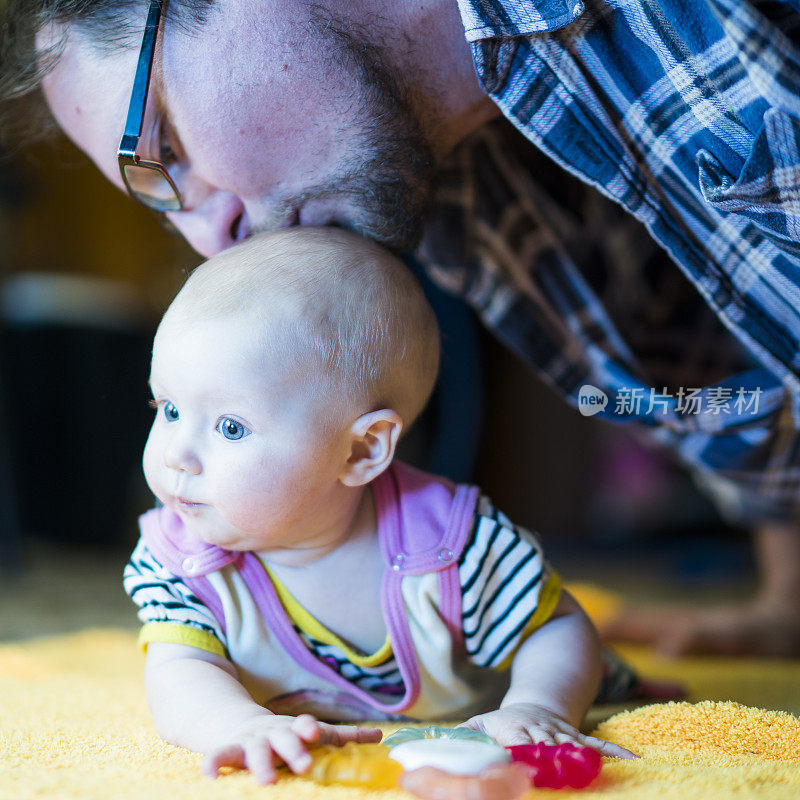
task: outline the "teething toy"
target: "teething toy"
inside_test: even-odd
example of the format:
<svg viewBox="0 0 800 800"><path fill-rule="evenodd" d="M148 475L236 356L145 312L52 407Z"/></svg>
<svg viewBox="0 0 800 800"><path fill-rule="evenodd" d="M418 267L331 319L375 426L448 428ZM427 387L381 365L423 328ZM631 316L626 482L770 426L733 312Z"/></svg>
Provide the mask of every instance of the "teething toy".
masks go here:
<svg viewBox="0 0 800 800"><path fill-rule="evenodd" d="M454 728L443 728L433 725L426 728L402 728L383 739L382 744L392 747L408 741L427 739L448 739L480 741L490 743L494 743L493 739L483 732L464 727Z"/></svg>
<svg viewBox="0 0 800 800"><path fill-rule="evenodd" d="M485 768L493 764L505 763L510 760L510 754L503 748L496 744L482 741L460 740L437 738L439 739L420 739L404 742L392 748L389 757L398 762L407 772L423 767L433 767L457 775L475 775Z"/></svg>
<svg viewBox="0 0 800 800"><path fill-rule="evenodd" d="M389 758L389 748L382 744L358 744L350 741L343 746L323 745L313 750L314 762L309 774L312 779L323 784L338 784L364 788L387 789L396 787L402 771L400 764Z"/></svg>
<svg viewBox="0 0 800 800"><path fill-rule="evenodd" d="M558 745L526 744L507 747L513 761L525 769L531 783L537 788L583 788L591 783L602 769L602 757L595 751L586 747L581 747L568 743Z"/></svg>

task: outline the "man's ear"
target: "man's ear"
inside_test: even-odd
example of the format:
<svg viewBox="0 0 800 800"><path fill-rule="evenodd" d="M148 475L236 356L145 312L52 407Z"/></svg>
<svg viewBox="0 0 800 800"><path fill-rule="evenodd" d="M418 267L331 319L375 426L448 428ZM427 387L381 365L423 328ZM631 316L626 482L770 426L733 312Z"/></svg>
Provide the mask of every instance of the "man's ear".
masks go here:
<svg viewBox="0 0 800 800"><path fill-rule="evenodd" d="M361 415L350 427L351 443L351 451L339 479L346 486L355 487L364 485L376 478L389 466L394 456L396 445L403 427L402 418L393 410L387 408Z"/></svg>

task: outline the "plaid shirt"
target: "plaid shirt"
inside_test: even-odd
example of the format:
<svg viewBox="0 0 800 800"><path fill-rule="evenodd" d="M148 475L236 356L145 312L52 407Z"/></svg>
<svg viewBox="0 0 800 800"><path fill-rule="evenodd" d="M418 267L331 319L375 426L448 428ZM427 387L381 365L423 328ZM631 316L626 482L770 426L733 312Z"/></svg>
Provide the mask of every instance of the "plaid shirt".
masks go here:
<svg viewBox="0 0 800 800"><path fill-rule="evenodd" d="M668 0L569 0L458 0L481 85L524 138L503 120L484 127L461 145L444 166L439 193L418 255L438 284L467 298L487 325L577 408L600 402L598 416L635 425L705 477L730 514L743 522L800 518L800 110L800 51L794 44L800 25L797 4L740 0L699 0L691 4ZM580 180L573 180L538 151Z"/></svg>

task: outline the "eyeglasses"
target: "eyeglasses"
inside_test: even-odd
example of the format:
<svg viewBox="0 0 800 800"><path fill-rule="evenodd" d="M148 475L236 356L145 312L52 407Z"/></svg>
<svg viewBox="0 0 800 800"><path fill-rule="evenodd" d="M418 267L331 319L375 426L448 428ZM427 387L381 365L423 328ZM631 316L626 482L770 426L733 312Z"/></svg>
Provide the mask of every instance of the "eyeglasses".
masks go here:
<svg viewBox="0 0 800 800"><path fill-rule="evenodd" d="M151 0L149 7L130 100L124 132L118 150L117 157L122 179L130 195L141 203L160 212L182 210L183 204L179 191L163 164L157 161L142 160L135 152L140 139L155 48L155 42L161 14L161 0Z"/></svg>

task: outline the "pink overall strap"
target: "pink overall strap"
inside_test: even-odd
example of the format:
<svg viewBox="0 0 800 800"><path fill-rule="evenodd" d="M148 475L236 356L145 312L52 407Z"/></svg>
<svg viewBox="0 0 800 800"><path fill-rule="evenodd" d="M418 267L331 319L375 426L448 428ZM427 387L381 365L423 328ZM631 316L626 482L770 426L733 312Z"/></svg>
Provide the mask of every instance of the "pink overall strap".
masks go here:
<svg viewBox="0 0 800 800"><path fill-rule="evenodd" d="M472 531L473 521L479 494L478 488L473 486L459 485L456 489L451 516L448 525L449 529L447 539L453 549L448 551L452 554L448 567L439 571L440 610L451 636L454 652L458 653L464 650L462 593L458 565L458 560Z"/></svg>
<svg viewBox="0 0 800 800"><path fill-rule="evenodd" d="M211 612L220 625L224 634L226 628L223 608L219 596L205 576L209 572L217 570L240 559L241 553L229 551L199 541L189 534L178 515L166 508L151 509L139 518L141 536L148 549L159 562L174 574L182 578L184 583Z"/></svg>
<svg viewBox="0 0 800 800"><path fill-rule="evenodd" d="M255 600L268 628L277 638L286 652L305 670L366 703L371 707L388 714L398 713L414 703L419 691L419 679L418 670L410 675L398 657L398 662L406 690L403 697L395 703L386 704L379 701L366 691L355 685L336 672L326 663L316 658L298 635L287 616L263 565L253 553L247 552L239 565L240 573ZM390 640L394 648L395 642L390 633Z"/></svg>
<svg viewBox="0 0 800 800"><path fill-rule="evenodd" d="M439 572L439 610L448 628L455 651L463 649L462 605L458 560L471 533L474 514L479 494L477 487L464 484L456 485L444 478L433 476L396 461L388 471L373 483L376 506L395 518L386 527L381 542L385 558L398 579L407 574Z"/></svg>

